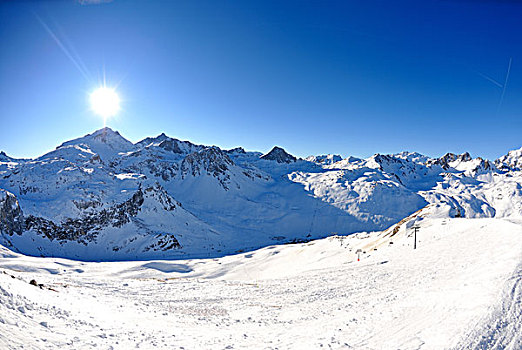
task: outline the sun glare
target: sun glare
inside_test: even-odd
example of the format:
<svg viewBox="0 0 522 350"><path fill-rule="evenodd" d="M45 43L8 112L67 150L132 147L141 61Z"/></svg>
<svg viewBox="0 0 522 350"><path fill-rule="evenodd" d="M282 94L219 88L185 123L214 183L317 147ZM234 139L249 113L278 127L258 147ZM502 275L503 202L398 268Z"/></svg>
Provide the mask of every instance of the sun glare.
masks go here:
<svg viewBox="0 0 522 350"><path fill-rule="evenodd" d="M120 100L115 90L107 87L101 87L93 91L90 95L90 99L91 109L97 114L103 117L104 120L117 114L120 109Z"/></svg>

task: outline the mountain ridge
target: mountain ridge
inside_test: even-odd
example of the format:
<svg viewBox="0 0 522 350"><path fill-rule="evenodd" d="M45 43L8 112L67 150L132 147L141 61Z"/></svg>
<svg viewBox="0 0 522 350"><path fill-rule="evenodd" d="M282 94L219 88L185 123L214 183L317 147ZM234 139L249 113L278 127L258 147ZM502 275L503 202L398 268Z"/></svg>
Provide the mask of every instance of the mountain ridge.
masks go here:
<svg viewBox="0 0 522 350"><path fill-rule="evenodd" d="M522 150L514 150L494 161L463 154L448 153L435 159L412 151L393 154L377 154L365 159L332 155L317 156L300 159L276 146L266 154L246 151L240 147L228 150L213 146L198 145L162 134L132 143L111 128L103 128L92 133L63 143L54 150L34 159L15 160L2 153L0 160L0 240L13 249L32 255L69 257L82 260L99 260L204 257L218 256L261 247L278 242L289 242L364 231L382 230L429 204L439 205L446 216L483 217L522 216L522 182L521 178ZM164 203L176 203L172 209Z"/></svg>

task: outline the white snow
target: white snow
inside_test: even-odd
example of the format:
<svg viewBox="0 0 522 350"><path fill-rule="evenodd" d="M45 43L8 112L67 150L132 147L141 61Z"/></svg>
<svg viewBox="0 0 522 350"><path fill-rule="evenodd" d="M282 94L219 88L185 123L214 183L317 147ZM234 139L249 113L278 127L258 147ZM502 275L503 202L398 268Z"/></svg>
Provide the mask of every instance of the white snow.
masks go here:
<svg viewBox="0 0 522 350"><path fill-rule="evenodd" d="M476 347L482 341L483 348L519 349L521 344L522 222L512 219L440 219L432 207L411 216L391 238L391 231L360 233L345 237L334 236L308 243L267 247L256 251L215 259L165 261L85 263L62 259L27 257L3 249L0 263L0 309L0 348L108 348L121 349L136 348L194 349L257 348L278 349L329 348L385 349L432 349ZM420 225L417 250L412 249L413 240L410 227L414 224ZM43 285L43 289L28 284L32 278ZM360 248L365 252L358 263L355 251ZM496 324L500 312L505 316L502 324Z"/></svg>
<svg viewBox="0 0 522 350"><path fill-rule="evenodd" d="M121 174L115 174L115 177L120 180L131 179L138 179L145 176L141 174L131 173L123 173Z"/></svg>

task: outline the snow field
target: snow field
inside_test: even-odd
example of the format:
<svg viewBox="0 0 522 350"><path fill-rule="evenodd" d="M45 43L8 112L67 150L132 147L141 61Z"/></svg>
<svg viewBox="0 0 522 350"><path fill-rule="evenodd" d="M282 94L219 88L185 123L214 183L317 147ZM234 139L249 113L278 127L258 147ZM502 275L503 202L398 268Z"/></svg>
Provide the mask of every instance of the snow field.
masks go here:
<svg viewBox="0 0 522 350"><path fill-rule="evenodd" d="M392 237L379 233L359 233L344 237L332 237L307 243L267 247L256 251L215 259L86 263L62 259L26 257L3 249L0 255L0 348L127 349L131 348L202 349L250 348L281 349L353 348L360 349L415 349L474 348L479 346L518 349L520 342L519 310L522 251L522 221L502 219L438 219L417 217L415 223L420 226L417 249L413 250L413 238L407 224ZM362 247L366 249L358 263L355 251ZM31 278L43 284L43 289L29 284ZM495 320L501 320L505 326L495 326ZM497 316L502 309L503 320ZM490 334L492 340L482 338Z"/></svg>

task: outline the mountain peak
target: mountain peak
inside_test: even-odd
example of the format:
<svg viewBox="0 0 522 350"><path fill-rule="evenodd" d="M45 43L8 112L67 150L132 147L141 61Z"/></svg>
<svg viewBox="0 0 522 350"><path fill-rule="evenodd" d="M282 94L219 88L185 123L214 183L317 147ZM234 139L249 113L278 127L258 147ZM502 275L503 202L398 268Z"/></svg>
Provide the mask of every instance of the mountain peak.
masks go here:
<svg viewBox="0 0 522 350"><path fill-rule="evenodd" d="M522 148L518 149L512 150L505 155L496 160L495 163L498 167L504 170L508 170L510 169L517 170L522 169Z"/></svg>
<svg viewBox="0 0 522 350"><path fill-rule="evenodd" d="M269 160L273 160L279 163L290 163L294 162L298 159L297 158L290 154L286 152L283 148L276 146L274 146L270 152L260 157L262 159Z"/></svg>
<svg viewBox="0 0 522 350"><path fill-rule="evenodd" d="M419 163L426 163L429 159L429 157L417 152L403 151L404 152L397 153L392 155L393 157L398 158L412 162Z"/></svg>
<svg viewBox="0 0 522 350"><path fill-rule="evenodd" d="M108 127L104 127L104 128L97 130L91 134L86 135L84 138L90 137L93 139L99 140L101 142L108 143L112 143L113 141L122 142L120 141L125 141L130 143L130 141L129 141L123 137L121 135L118 131L115 131Z"/></svg>
<svg viewBox="0 0 522 350"><path fill-rule="evenodd" d="M0 151L0 162L22 162L26 160L28 159L22 158L15 158L11 157L4 152L5 151Z"/></svg>
<svg viewBox="0 0 522 350"><path fill-rule="evenodd" d="M11 159L4 151L0 151L0 161L10 161Z"/></svg>
<svg viewBox="0 0 522 350"><path fill-rule="evenodd" d="M113 130L109 127L106 126L93 132L92 135L105 134L109 133L110 134L115 134L120 135L118 131L115 131Z"/></svg>
<svg viewBox="0 0 522 350"><path fill-rule="evenodd" d="M127 152L134 149L134 144L128 140L121 136L119 132L115 131L108 127L103 128L95 131L82 137L65 142L57 148L57 150L63 148L82 145L85 146L92 151L100 155L103 159L110 158L120 152Z"/></svg>
<svg viewBox="0 0 522 350"><path fill-rule="evenodd" d="M135 144L138 148L160 148L165 151L177 154L186 154L202 150L206 146L196 145L188 141L182 141L175 138L171 138L164 133L162 133L155 137L148 137L140 141Z"/></svg>
<svg viewBox="0 0 522 350"><path fill-rule="evenodd" d="M340 155L332 154L327 154L323 155L318 155L308 156L305 160L319 164L324 165L330 165L337 162L342 160L342 158Z"/></svg>
<svg viewBox="0 0 522 350"><path fill-rule="evenodd" d="M152 144L158 144L163 141L165 140L172 139L165 134L166 133L162 133L155 137L147 137L144 139L136 143L135 145L142 147L147 147L151 145Z"/></svg>

